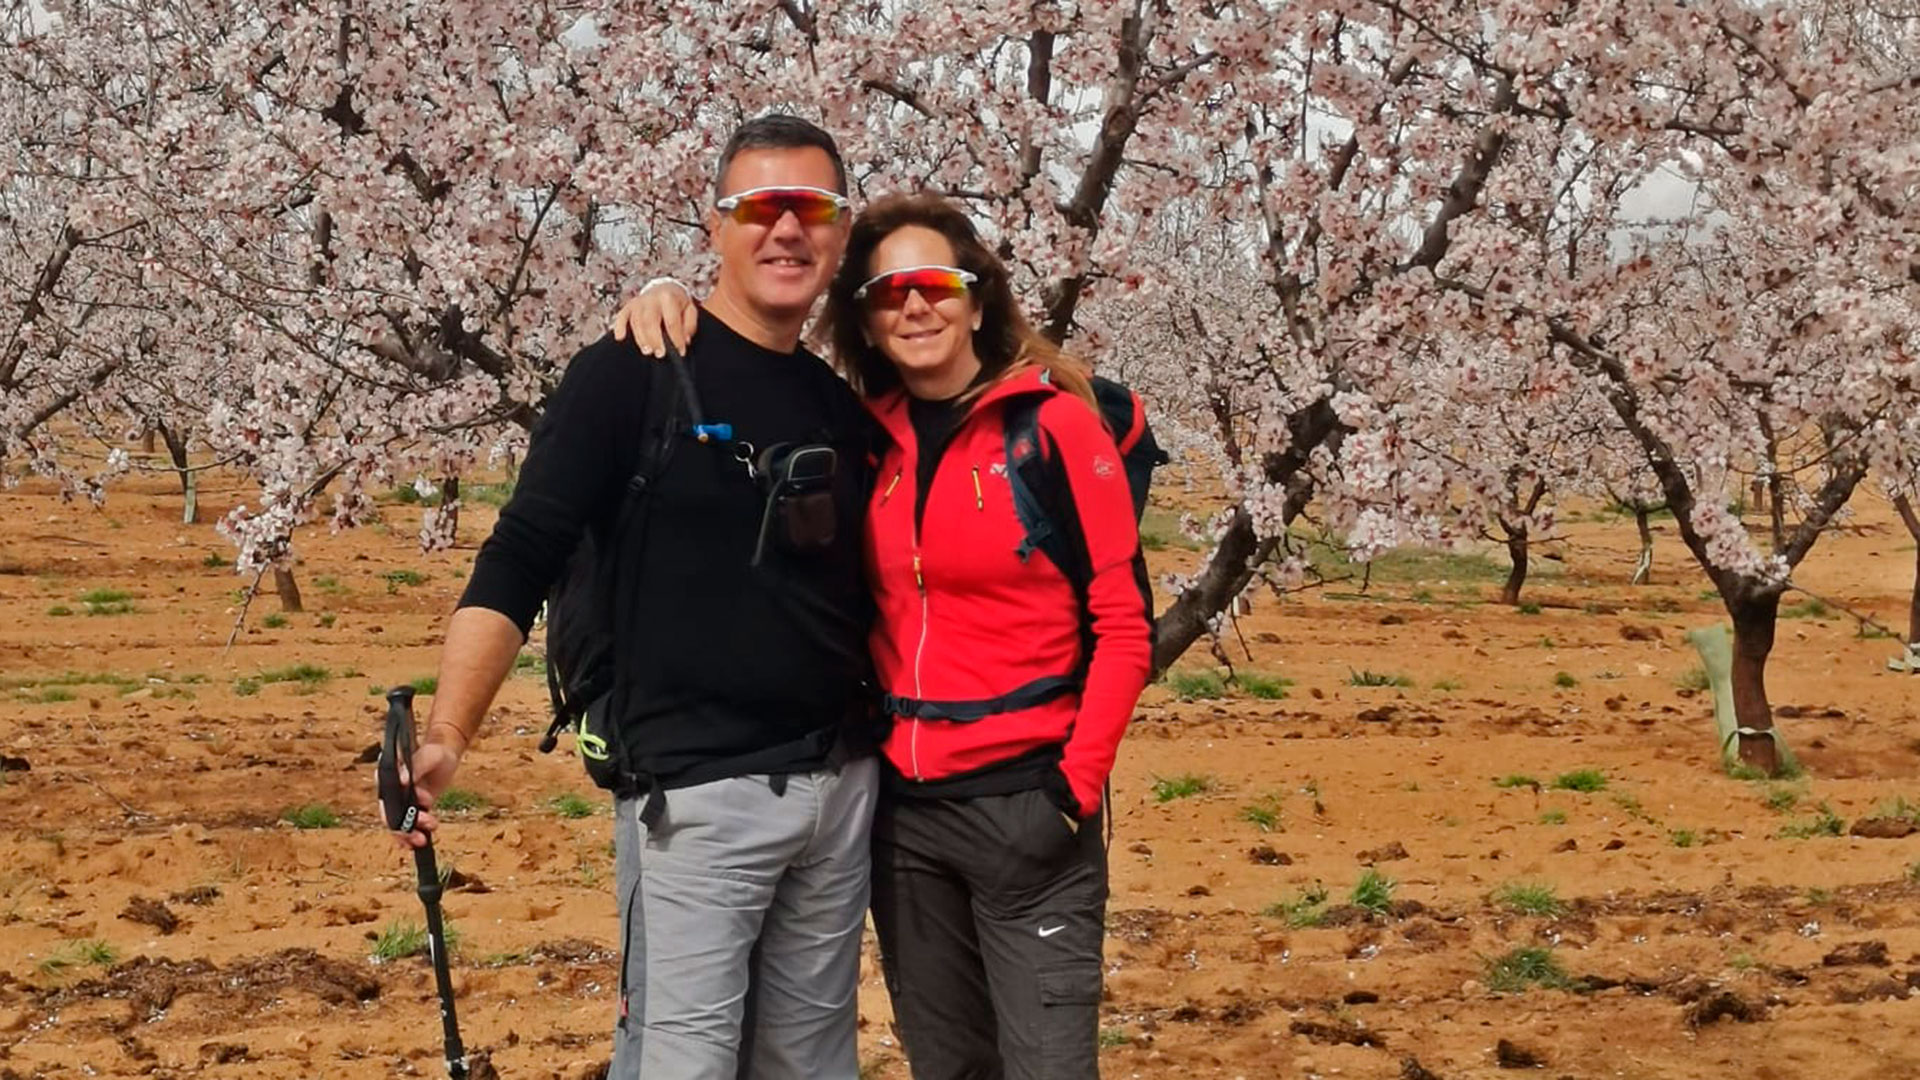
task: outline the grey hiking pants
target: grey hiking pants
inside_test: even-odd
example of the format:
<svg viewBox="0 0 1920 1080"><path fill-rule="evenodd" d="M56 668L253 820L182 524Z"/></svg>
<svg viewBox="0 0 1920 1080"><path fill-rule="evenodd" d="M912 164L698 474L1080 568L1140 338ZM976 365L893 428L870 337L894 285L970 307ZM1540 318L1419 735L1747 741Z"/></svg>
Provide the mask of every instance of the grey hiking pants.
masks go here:
<svg viewBox="0 0 1920 1080"><path fill-rule="evenodd" d="M744 776L668 791L666 813L652 830L640 821L641 798L616 802L616 879L624 930L623 995L610 1080L857 1080L856 997L861 936L870 887L869 834L877 787L876 761L867 757L838 768L786 776L782 795L766 775Z"/></svg>
<svg viewBox="0 0 1920 1080"><path fill-rule="evenodd" d="M1006 795L953 799L883 798L874 823L873 914L889 991L914 1080L1097 1080L1107 862L1099 815L1073 829L1045 793L1035 790Z"/></svg>

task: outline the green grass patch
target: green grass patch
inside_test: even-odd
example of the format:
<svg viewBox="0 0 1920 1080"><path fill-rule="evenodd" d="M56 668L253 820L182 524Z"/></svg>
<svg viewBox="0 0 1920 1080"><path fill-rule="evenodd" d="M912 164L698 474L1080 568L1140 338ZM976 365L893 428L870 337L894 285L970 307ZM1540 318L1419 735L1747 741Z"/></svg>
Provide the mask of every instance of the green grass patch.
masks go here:
<svg viewBox="0 0 1920 1080"><path fill-rule="evenodd" d="M1703 666L1697 665L1681 673L1675 680L1675 684L1678 689L1696 692L1707 692L1711 687L1711 679Z"/></svg>
<svg viewBox="0 0 1920 1080"><path fill-rule="evenodd" d="M1234 685L1248 697L1261 700L1281 700L1288 697L1288 689L1295 683L1291 679L1254 672L1237 672L1233 678Z"/></svg>
<svg viewBox="0 0 1920 1080"><path fill-rule="evenodd" d="M1151 789L1157 802L1163 803L1200 794L1212 790L1216 785L1212 777L1198 774L1183 774L1171 777L1155 777Z"/></svg>
<svg viewBox="0 0 1920 1080"><path fill-rule="evenodd" d="M416 587L424 584L429 578L424 574L410 569L400 569L386 572L380 575L386 584L386 591L390 594L397 594L401 587Z"/></svg>
<svg viewBox="0 0 1920 1080"><path fill-rule="evenodd" d="M1350 670L1349 685L1360 687L1411 687L1415 684L1411 678L1405 675L1375 672L1370 670Z"/></svg>
<svg viewBox="0 0 1920 1080"><path fill-rule="evenodd" d="M1418 548L1397 548L1378 555L1366 563L1353 562L1343 544L1309 537L1308 556L1312 567L1324 578L1365 575L1371 582L1411 583L1444 581L1452 583L1504 581L1510 571L1506 563L1478 553L1437 551ZM1542 573L1551 574L1551 568L1541 567Z"/></svg>
<svg viewBox="0 0 1920 1080"><path fill-rule="evenodd" d="M1801 796L1796 789L1775 785L1768 785L1762 800L1766 808L1777 813L1783 813L1793 809L1797 806Z"/></svg>
<svg viewBox="0 0 1920 1080"><path fill-rule="evenodd" d="M1555 957L1551 948L1536 946L1522 946L1487 961L1484 981L1488 988L1497 992L1522 992L1533 988L1574 989L1575 985Z"/></svg>
<svg viewBox="0 0 1920 1080"><path fill-rule="evenodd" d="M53 605L46 609L46 614L51 617L66 617L74 614L73 609L65 605Z"/></svg>
<svg viewBox="0 0 1920 1080"><path fill-rule="evenodd" d="M1386 914L1391 910L1393 894L1397 886L1397 882L1383 875L1373 868L1367 868L1361 875L1352 890L1350 900L1353 905L1377 914Z"/></svg>
<svg viewBox="0 0 1920 1080"><path fill-rule="evenodd" d="M566 819L575 820L593 816L598 810L598 805L586 797L574 792L565 792L548 799L548 807L557 815Z"/></svg>
<svg viewBox="0 0 1920 1080"><path fill-rule="evenodd" d="M1544 917L1555 917L1565 912L1566 906L1557 896L1553 886L1545 883L1516 882L1503 885L1493 892L1494 902L1510 911L1520 914Z"/></svg>
<svg viewBox="0 0 1920 1080"><path fill-rule="evenodd" d="M1552 825L1556 826L1566 824L1568 820L1567 812L1563 809L1555 808L1547 811L1540 816L1539 822L1544 825Z"/></svg>
<svg viewBox="0 0 1920 1080"><path fill-rule="evenodd" d="M258 678L248 677L242 677L236 679L233 685L233 690L236 696L245 697L250 697L258 694L262 686L262 682Z"/></svg>
<svg viewBox="0 0 1920 1080"><path fill-rule="evenodd" d="M434 811L454 813L465 812L483 808L489 805L489 801L483 796L468 789L457 787L451 787L441 793L435 804Z"/></svg>
<svg viewBox="0 0 1920 1080"><path fill-rule="evenodd" d="M1171 548L1193 551L1202 550L1203 544L1186 536L1181 527L1179 514L1150 505L1143 514L1139 528L1141 543L1144 550L1159 551Z"/></svg>
<svg viewBox="0 0 1920 1080"><path fill-rule="evenodd" d="M1778 610L1778 619L1814 619L1830 617L1833 613L1832 609L1823 601L1817 598L1811 598L1800 603L1782 607Z"/></svg>
<svg viewBox="0 0 1920 1080"><path fill-rule="evenodd" d="M546 673L546 663L544 657L538 654L530 652L522 652L516 656L511 673L513 675L544 678Z"/></svg>
<svg viewBox="0 0 1920 1080"><path fill-rule="evenodd" d="M407 683L418 695L430 696L437 692L437 675L418 677Z"/></svg>
<svg viewBox="0 0 1920 1080"><path fill-rule="evenodd" d="M282 629L288 625L288 619L284 614L276 612L265 616L262 621L262 625L268 629Z"/></svg>
<svg viewBox="0 0 1920 1080"><path fill-rule="evenodd" d="M505 505L511 498L515 488L515 482L510 480L497 483L462 482L460 497L463 503L486 505L497 508Z"/></svg>
<svg viewBox="0 0 1920 1080"><path fill-rule="evenodd" d="M424 926L409 919L397 918L386 925L375 940L372 954L377 960L392 961L427 953L429 948L429 936ZM451 920L445 920L442 929L447 951L450 957L459 946L462 935Z"/></svg>
<svg viewBox="0 0 1920 1080"><path fill-rule="evenodd" d="M343 595L348 591L334 575L320 575L314 579L314 585L322 592L331 596Z"/></svg>
<svg viewBox="0 0 1920 1080"><path fill-rule="evenodd" d="M1510 774L1494 781L1495 787L1503 789L1511 789L1523 787L1538 788L1542 786L1535 777L1523 774Z"/></svg>
<svg viewBox="0 0 1920 1080"><path fill-rule="evenodd" d="M1692 829L1682 828L1669 831L1669 841L1676 848L1691 848L1699 844L1699 837L1696 831Z"/></svg>
<svg viewBox="0 0 1920 1080"><path fill-rule="evenodd" d="M206 568L213 569L223 568L231 565L231 560L222 554L211 552L204 556L201 565Z"/></svg>
<svg viewBox="0 0 1920 1080"><path fill-rule="evenodd" d="M1557 687L1565 689L1577 686L1579 681L1576 677L1565 671L1558 671L1554 677L1554 683Z"/></svg>
<svg viewBox="0 0 1920 1080"><path fill-rule="evenodd" d="M287 683L296 684L296 693L313 693L334 676L329 669L308 663L299 664L261 670L249 680L255 685L252 692L256 692L260 686ZM239 682L236 682L236 693L241 693Z"/></svg>
<svg viewBox="0 0 1920 1080"><path fill-rule="evenodd" d="M1608 780L1603 772L1593 769L1581 769L1562 774L1555 779L1552 785L1553 789L1589 793L1598 792L1607 788Z"/></svg>
<svg viewBox="0 0 1920 1080"><path fill-rule="evenodd" d="M1895 818L1907 821L1920 826L1920 805L1910 802L1901 796L1890 800L1884 800L1877 805L1873 816Z"/></svg>
<svg viewBox="0 0 1920 1080"><path fill-rule="evenodd" d="M1431 688L1437 691L1450 692L1462 689L1463 683L1459 680L1449 678L1434 681L1431 685Z"/></svg>
<svg viewBox="0 0 1920 1080"><path fill-rule="evenodd" d="M46 704L75 701L75 695L71 688L63 686L50 686L41 688L28 699L34 703Z"/></svg>
<svg viewBox="0 0 1920 1080"><path fill-rule="evenodd" d="M1262 832L1283 831L1283 818L1279 800L1272 798L1266 798L1257 802L1246 805L1239 812L1239 820L1253 825Z"/></svg>
<svg viewBox="0 0 1920 1080"><path fill-rule="evenodd" d="M1516 609L1520 615L1536 616L1542 614L1542 608L1540 604L1533 602L1525 602L1518 605Z"/></svg>
<svg viewBox="0 0 1920 1080"><path fill-rule="evenodd" d="M1329 892L1317 883L1292 897L1264 908L1261 913L1265 917L1284 919L1289 927L1304 928L1319 926L1324 918Z"/></svg>
<svg viewBox="0 0 1920 1080"><path fill-rule="evenodd" d="M128 613L134 610L131 594L122 590L107 588L91 589L81 594L79 600L88 616L116 615Z"/></svg>
<svg viewBox="0 0 1920 1080"><path fill-rule="evenodd" d="M1131 1045L1132 1037L1121 1027L1101 1027L1098 1038L1098 1047L1102 1050L1109 1050Z"/></svg>
<svg viewBox="0 0 1920 1080"><path fill-rule="evenodd" d="M299 829L328 829L338 827L341 823L341 816L323 803L311 803L285 810L281 816L282 820Z"/></svg>
<svg viewBox="0 0 1920 1080"><path fill-rule="evenodd" d="M1814 816L1785 825L1777 835L1782 838L1793 839L1807 839L1821 837L1838 837L1845 834L1846 823L1823 801L1818 806Z"/></svg>
<svg viewBox="0 0 1920 1080"><path fill-rule="evenodd" d="M85 966L105 968L111 967L118 960L118 951L112 946L101 939L75 939L64 942L38 963L38 969L42 974L55 975L74 968Z"/></svg>
<svg viewBox="0 0 1920 1080"><path fill-rule="evenodd" d="M328 612L318 616L316 622L318 627L325 629L331 629L335 624L337 617L336 613Z"/></svg>
<svg viewBox="0 0 1920 1080"><path fill-rule="evenodd" d="M1221 698L1225 696L1226 686L1224 677L1212 670L1185 670L1181 671L1169 671L1166 677L1167 685L1179 700L1186 701Z"/></svg>

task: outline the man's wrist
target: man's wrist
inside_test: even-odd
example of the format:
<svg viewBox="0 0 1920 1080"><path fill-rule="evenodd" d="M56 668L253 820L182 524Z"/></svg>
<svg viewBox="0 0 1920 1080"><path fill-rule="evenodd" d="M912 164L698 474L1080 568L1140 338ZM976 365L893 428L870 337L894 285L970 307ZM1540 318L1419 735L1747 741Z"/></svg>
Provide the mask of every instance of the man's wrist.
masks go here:
<svg viewBox="0 0 1920 1080"><path fill-rule="evenodd" d="M472 741L473 734L466 731L454 722L446 720L434 720L429 722L423 737L423 743L441 745L451 749L457 757L462 756Z"/></svg>
<svg viewBox="0 0 1920 1080"><path fill-rule="evenodd" d="M692 294L689 286L675 278L668 276L654 277L646 282L640 291L642 295L657 286L670 285L678 288L691 299Z"/></svg>

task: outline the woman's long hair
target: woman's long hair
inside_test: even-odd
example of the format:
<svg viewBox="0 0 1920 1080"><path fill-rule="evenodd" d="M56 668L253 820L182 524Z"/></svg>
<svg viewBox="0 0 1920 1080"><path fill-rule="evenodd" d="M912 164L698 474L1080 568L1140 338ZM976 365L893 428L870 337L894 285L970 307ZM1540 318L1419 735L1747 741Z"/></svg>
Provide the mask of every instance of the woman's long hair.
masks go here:
<svg viewBox="0 0 1920 1080"><path fill-rule="evenodd" d="M867 341L863 332L865 312L853 293L873 275L869 265L877 245L903 226L921 226L942 234L953 247L956 266L977 276L970 291L981 312L981 328L972 333L973 348L982 368L976 391L1032 365L1046 368L1054 384L1092 404L1094 400L1087 367L1035 331L1015 301L1005 266L982 242L966 214L943 197L927 194L896 194L876 200L853 223L843 262L829 288L825 316L834 355L857 394L875 396L901 385L900 375L881 349Z"/></svg>

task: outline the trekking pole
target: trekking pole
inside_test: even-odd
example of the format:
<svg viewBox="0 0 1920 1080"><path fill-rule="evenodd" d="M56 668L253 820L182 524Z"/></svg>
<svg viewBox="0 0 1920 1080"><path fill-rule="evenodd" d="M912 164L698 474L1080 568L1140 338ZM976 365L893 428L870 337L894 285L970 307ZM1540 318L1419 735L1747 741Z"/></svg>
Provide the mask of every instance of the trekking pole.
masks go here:
<svg viewBox="0 0 1920 1080"><path fill-rule="evenodd" d="M419 812L411 770L411 760L414 750L413 687L403 685L387 692L388 709L378 770L378 793L388 828L397 832L414 832ZM431 836L414 851L418 893L426 912L428 939L439 1001L447 1069L452 1080L469 1080L468 1064L458 1029L440 904L443 888L437 869ZM407 774L402 776L402 764L407 766Z"/></svg>

